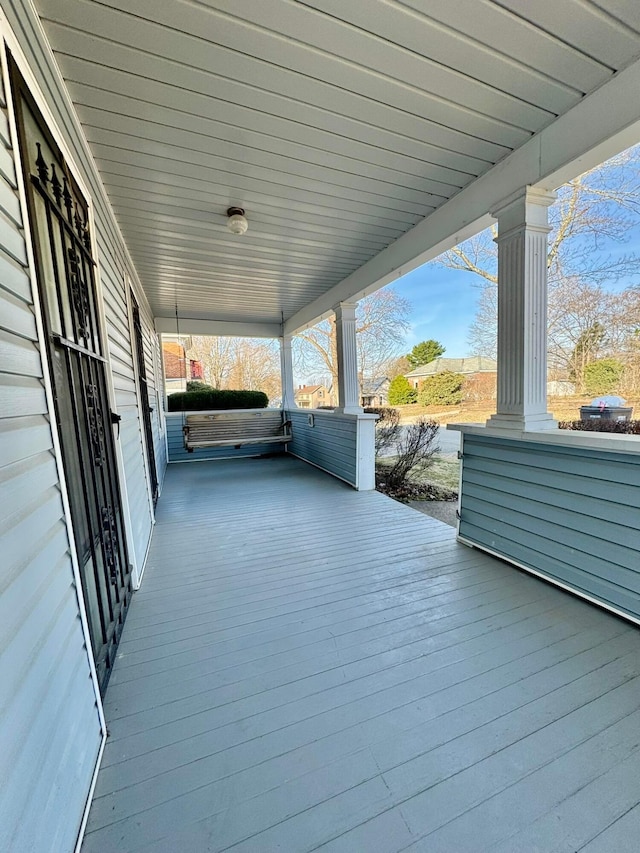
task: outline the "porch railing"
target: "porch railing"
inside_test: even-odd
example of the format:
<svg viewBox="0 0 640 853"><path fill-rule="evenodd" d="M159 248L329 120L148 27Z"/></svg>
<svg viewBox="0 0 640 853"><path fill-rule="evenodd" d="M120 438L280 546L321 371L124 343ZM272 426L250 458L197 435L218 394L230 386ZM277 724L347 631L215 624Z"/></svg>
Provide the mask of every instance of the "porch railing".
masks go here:
<svg viewBox="0 0 640 853"><path fill-rule="evenodd" d="M327 410L289 409L286 416L291 420L292 440L288 445L287 452L333 475L359 490L375 489L374 452L376 415L366 414L344 414ZM190 453L184 447L183 429L185 414L178 412L166 413L168 462L176 462L251 457L275 452L272 444L216 448L198 448Z"/></svg>
<svg viewBox="0 0 640 853"><path fill-rule="evenodd" d="M459 534L460 541L477 546L626 616L640 622L640 440L624 436L604 436L572 432L522 433L516 437L462 425L463 449Z"/></svg>

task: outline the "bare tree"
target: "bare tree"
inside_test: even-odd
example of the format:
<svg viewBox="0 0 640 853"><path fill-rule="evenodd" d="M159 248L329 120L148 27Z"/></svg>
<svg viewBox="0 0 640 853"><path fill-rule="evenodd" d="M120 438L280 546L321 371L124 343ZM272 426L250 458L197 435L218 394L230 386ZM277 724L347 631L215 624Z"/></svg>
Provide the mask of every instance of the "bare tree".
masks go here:
<svg viewBox="0 0 640 853"><path fill-rule="evenodd" d="M640 285L626 289L619 297L619 311L627 320L624 334L619 341L619 349L611 353L625 365L625 371L622 381L622 386L626 392L635 396L640 392Z"/></svg>
<svg viewBox="0 0 640 853"><path fill-rule="evenodd" d="M205 336L193 336L191 348L187 352L188 357L202 362L205 381L216 388L223 389L262 390L272 399L281 395L281 384L278 345L276 341L244 338Z"/></svg>
<svg viewBox="0 0 640 853"><path fill-rule="evenodd" d="M414 423L406 426L397 440L397 458L391 468L380 475L383 479L387 490L396 490L405 484L410 473L418 465L425 467L432 463L432 456L440 450L436 442L439 428L438 422L420 416Z"/></svg>
<svg viewBox="0 0 640 853"><path fill-rule="evenodd" d="M403 347L409 326L409 303L391 288L384 288L359 301L357 313L357 331L358 365L361 382L379 376L387 363L399 354ZM301 333L295 340L296 366L299 372L305 374L328 374L335 389L338 382L335 321L328 319Z"/></svg>
<svg viewBox="0 0 640 853"><path fill-rule="evenodd" d="M558 371L564 362L566 367L579 337L594 321L594 295L597 299L598 316L607 330L607 341L613 346L613 338L619 335L620 314L601 286L605 282L613 283L631 275L637 275L639 257L632 253L606 254L601 251L604 239L622 244L628 240L631 226L637 225L640 212L640 146L636 146L568 183L558 191L558 200L550 209L551 230L548 257L549 296L549 332L550 364ZM473 354L496 357L497 281L497 248L493 242L498 230L495 226L443 255L438 262L449 268L473 273L477 276L481 290L475 319L470 328L468 340Z"/></svg>
<svg viewBox="0 0 640 853"><path fill-rule="evenodd" d="M400 423L400 414L397 409L389 407L369 407L364 410L371 414L378 414L378 419L375 425L375 454L376 460L381 456L383 452L394 447L402 431L402 427Z"/></svg>
<svg viewBox="0 0 640 853"><path fill-rule="evenodd" d="M260 390L265 392L270 399L281 395L281 382L278 343L274 340L236 339L233 362L230 368L228 377L229 387L250 390Z"/></svg>
<svg viewBox="0 0 640 853"><path fill-rule="evenodd" d="M232 362L236 339L231 337L197 336L191 336L191 347L188 352L189 357L201 362L203 369L204 381L217 389L228 387L226 382Z"/></svg>
<svg viewBox="0 0 640 853"><path fill-rule="evenodd" d="M405 375L412 370L406 355L402 355L390 359L381 366L380 375L384 375L391 380L400 375Z"/></svg>

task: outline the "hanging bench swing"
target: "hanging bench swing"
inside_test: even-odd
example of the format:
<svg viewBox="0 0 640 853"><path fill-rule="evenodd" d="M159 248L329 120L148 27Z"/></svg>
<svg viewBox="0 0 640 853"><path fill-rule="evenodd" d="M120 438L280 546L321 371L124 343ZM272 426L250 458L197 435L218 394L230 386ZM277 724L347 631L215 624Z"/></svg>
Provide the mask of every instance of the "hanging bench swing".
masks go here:
<svg viewBox="0 0 640 853"><path fill-rule="evenodd" d="M183 400L182 413L182 428L184 440L184 448L190 453L200 448L232 447L236 449L250 445L269 445L278 444L285 445L292 439L291 428L291 421L286 419L286 413L275 410L228 410L209 413L186 414ZM177 338L180 338L178 306L176 302L175 310Z"/></svg>
<svg viewBox="0 0 640 853"><path fill-rule="evenodd" d="M185 449L190 452L198 448L233 447L237 449L249 445L287 444L292 438L291 431L291 421L284 419L284 413L272 410L234 410L211 413L186 415L183 429Z"/></svg>

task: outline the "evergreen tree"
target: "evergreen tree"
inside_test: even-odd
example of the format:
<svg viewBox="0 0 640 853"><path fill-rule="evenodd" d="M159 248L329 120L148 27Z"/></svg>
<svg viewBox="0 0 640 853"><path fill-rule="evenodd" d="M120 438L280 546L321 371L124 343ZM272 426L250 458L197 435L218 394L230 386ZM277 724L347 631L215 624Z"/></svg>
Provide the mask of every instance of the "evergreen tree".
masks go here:
<svg viewBox="0 0 640 853"><path fill-rule="evenodd" d="M407 355L407 359L412 370L428 363L443 355L445 348L441 343L433 339L429 339L414 346L411 352Z"/></svg>
<svg viewBox="0 0 640 853"><path fill-rule="evenodd" d="M388 399L390 405L399 405L413 403L417 401L417 393L416 389L412 388L405 376L399 375L392 380L389 386Z"/></svg>
<svg viewBox="0 0 640 853"><path fill-rule="evenodd" d="M605 358L593 361L586 366L583 374L585 389L587 393L594 396L611 393L619 390L619 386L624 372L624 365L618 360L614 358Z"/></svg>
<svg viewBox="0 0 640 853"><path fill-rule="evenodd" d="M599 322L594 322L579 335L571 357L569 377L582 391L585 380L585 372L589 364L596 359L606 340L606 332L604 326Z"/></svg>

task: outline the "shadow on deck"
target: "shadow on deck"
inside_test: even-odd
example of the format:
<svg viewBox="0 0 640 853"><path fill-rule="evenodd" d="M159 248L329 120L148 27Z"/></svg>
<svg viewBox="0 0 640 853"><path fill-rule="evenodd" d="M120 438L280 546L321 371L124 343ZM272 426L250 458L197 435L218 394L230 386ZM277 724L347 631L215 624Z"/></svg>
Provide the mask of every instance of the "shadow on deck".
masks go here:
<svg viewBox="0 0 640 853"><path fill-rule="evenodd" d="M640 823L640 630L480 552L456 544L454 530L376 493L359 493L294 458L277 458L171 465L167 474L145 578L133 602L105 702L110 732L83 848L84 853L239 851L425 851L636 851Z"/></svg>

